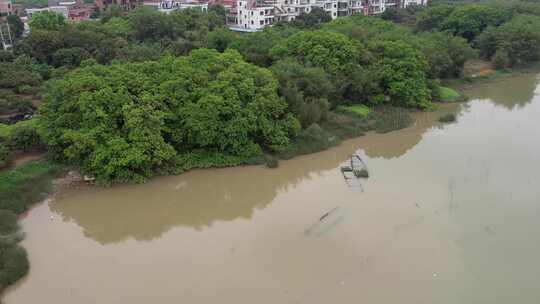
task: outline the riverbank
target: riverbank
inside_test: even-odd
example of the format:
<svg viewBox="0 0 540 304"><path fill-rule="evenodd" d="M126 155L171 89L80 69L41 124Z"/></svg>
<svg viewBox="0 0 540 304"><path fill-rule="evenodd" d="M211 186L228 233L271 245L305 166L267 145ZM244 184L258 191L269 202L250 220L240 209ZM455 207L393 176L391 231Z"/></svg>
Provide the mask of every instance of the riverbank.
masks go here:
<svg viewBox="0 0 540 304"><path fill-rule="evenodd" d="M473 67L466 68L466 74L464 77L455 79L447 79L442 81L443 85L452 88L461 92L472 88L477 85L488 84L495 82L502 81L511 78L529 74L537 74L540 70L540 62L526 66L516 67L509 69L495 69L490 62L481 61L472 63Z"/></svg>
<svg viewBox="0 0 540 304"><path fill-rule="evenodd" d="M329 113L328 119L320 125L315 124L302 131L293 141L290 149L279 154L267 156L249 164L265 164L272 168L269 162L273 160L277 163L278 159L290 159L302 155L316 153L339 145L345 140L361 136L367 132L374 131L380 133L386 133L411 126L413 120L410 115L416 112L411 110L389 107L370 108L369 113ZM34 204L61 193L65 190L84 182L81 174L55 162L43 159L33 160L22 163L11 170L0 172L0 211L7 213L11 216L22 215ZM28 270L28 263L25 250L19 244L22 237L2 245L9 246L9 252L16 252L16 256L0 256L0 265L12 265L17 267L18 271L13 271L8 280L0 283L0 290L15 282L26 274ZM1 269L0 271L11 271L8 269ZM239 165L248 165L246 162ZM13 231L19 231L18 227Z"/></svg>
<svg viewBox="0 0 540 304"><path fill-rule="evenodd" d="M530 140L537 130L538 96L531 103L530 94L534 76L464 92L472 97L470 103L440 105L438 111L413 113L414 123L411 127L384 134L370 132L328 150L281 161L278 171L255 166L194 170L181 175L156 177L141 185L117 185L108 188L88 187L74 189L34 207L20 222L27 235L22 244L28 250L33 269L27 277L4 294L5 304L33 303L44 297L58 303L110 302L115 300L137 304L159 297L163 303L174 303L180 298L192 303L253 302L265 295L263 303L300 301L311 302L334 299L338 288L341 303L365 302L396 303L436 302L442 298L452 302L489 302L491 289L512 286L511 281L524 277L531 283L537 270L533 260L539 251L522 232L537 228L535 193L538 173L530 165L537 158L539 146ZM339 170L353 153L359 154L369 167L370 178L361 182L363 189L349 187ZM323 215L332 210L340 210L317 230L310 229ZM457 122L448 125L437 122L442 113L457 113ZM513 107L502 106L501 98L515 103L525 99L529 102ZM521 289L506 289L506 303ZM493 99L492 92L515 92L512 100L500 93ZM508 184L507 172L514 172L518 179ZM535 289L529 289L526 300L538 295ZM370 287L367 293L357 288L359 284ZM509 254L517 258L504 265ZM494 283L492 277L508 278ZM326 267L319 266L329 260L334 261ZM118 289L133 292L119 294ZM389 289L395 291L385 299Z"/></svg>
<svg viewBox="0 0 540 304"><path fill-rule="evenodd" d="M379 107L371 109L368 114L364 112L358 113L331 112L327 120L319 125L315 124L304 130L299 136L294 139L290 149L272 157L276 159L290 159L300 155L319 152L338 145L344 140L364 135L366 132L373 131L380 133L386 133L410 126L413 122L411 116L415 111L391 107ZM8 209L15 213L20 214L26 210L30 205L38 202L52 193L56 193L82 180L80 175L72 171L66 176L58 178L67 172L66 167L50 162L40 160L28 162L11 171L2 173L0 180L6 180L5 187L0 188L0 199L4 193L0 209ZM262 164L272 158L265 158L258 162ZM9 203L4 205L4 199Z"/></svg>

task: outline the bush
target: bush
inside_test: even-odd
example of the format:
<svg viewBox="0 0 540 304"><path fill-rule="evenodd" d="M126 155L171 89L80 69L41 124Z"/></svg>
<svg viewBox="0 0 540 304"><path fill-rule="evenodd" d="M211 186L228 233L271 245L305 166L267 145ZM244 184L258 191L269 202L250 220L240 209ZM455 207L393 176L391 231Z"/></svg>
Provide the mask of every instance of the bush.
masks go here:
<svg viewBox="0 0 540 304"><path fill-rule="evenodd" d="M329 113L327 119L321 123L321 127L328 132L336 136L340 139L346 139L361 136L367 131L373 128L373 120L360 117L356 115L344 115L337 113Z"/></svg>
<svg viewBox="0 0 540 304"><path fill-rule="evenodd" d="M285 159L291 158L297 155L300 155L312 153L324 150L328 148L336 145L341 142L339 137L328 132L320 127L318 124L314 123L306 129L301 131L297 137L293 139L292 145L286 150L279 154L279 157Z"/></svg>
<svg viewBox="0 0 540 304"><path fill-rule="evenodd" d="M18 150L27 151L41 148L43 145L41 138L36 129L35 124L28 123L24 122L21 122L14 125L11 129L8 141L10 146L12 150Z"/></svg>

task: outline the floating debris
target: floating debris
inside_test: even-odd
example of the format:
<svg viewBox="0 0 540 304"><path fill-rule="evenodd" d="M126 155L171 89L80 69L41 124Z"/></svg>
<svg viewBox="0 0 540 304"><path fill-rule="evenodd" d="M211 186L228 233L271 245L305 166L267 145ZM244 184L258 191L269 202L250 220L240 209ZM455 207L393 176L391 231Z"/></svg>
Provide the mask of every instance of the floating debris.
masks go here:
<svg viewBox="0 0 540 304"><path fill-rule="evenodd" d="M369 172L365 163L358 154L353 154L350 158L346 165L341 166L341 171L346 183L350 187L359 187L363 192L363 188L360 181L361 178L369 178Z"/></svg>
<svg viewBox="0 0 540 304"><path fill-rule="evenodd" d="M318 237L322 235L330 230L336 226L343 220L343 216L341 212L341 207L338 206L327 212L322 215L317 221L317 222L310 226L304 233L307 236L314 236Z"/></svg>

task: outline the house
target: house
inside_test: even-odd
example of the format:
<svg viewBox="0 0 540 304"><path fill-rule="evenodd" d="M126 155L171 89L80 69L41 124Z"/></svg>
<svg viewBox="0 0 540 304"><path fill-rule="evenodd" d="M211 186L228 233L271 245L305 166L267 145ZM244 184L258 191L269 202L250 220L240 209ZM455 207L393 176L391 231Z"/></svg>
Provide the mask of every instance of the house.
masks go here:
<svg viewBox="0 0 540 304"><path fill-rule="evenodd" d="M178 10L189 8L201 9L203 11L207 11L208 9L208 2L197 1L189 0L163 0L159 2L158 11L166 13L169 13L173 11Z"/></svg>
<svg viewBox="0 0 540 304"><path fill-rule="evenodd" d="M11 0L0 0L0 16L4 16L13 14L13 5Z"/></svg>
<svg viewBox="0 0 540 304"><path fill-rule="evenodd" d="M106 10L109 6L114 5L120 7L125 11L129 11L137 7L138 6L143 4L143 0L94 0L94 2L95 6L101 10Z"/></svg>
<svg viewBox="0 0 540 304"><path fill-rule="evenodd" d="M88 5L83 3L79 0L74 1L64 2L56 0L49 0L49 6L45 8L31 9L27 9L26 11L28 19L31 19L34 14L43 11L50 11L62 14L67 21L70 22L76 23L84 20L88 20L93 9L93 5Z"/></svg>

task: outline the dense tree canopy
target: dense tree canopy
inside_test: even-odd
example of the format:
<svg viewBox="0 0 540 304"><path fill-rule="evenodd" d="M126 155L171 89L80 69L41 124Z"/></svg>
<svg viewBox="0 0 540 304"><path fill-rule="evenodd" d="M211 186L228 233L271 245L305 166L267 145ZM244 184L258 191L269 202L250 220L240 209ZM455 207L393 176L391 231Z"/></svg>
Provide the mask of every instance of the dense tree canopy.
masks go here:
<svg viewBox="0 0 540 304"><path fill-rule="evenodd" d="M330 13L318 7L313 7L309 13L302 13L294 19L292 23L294 26L306 29L315 29L320 27L324 23L330 22L332 19Z"/></svg>
<svg viewBox="0 0 540 304"><path fill-rule="evenodd" d="M431 94L428 88L427 70L428 68L424 55L419 51L403 43L395 42L376 42L369 46L370 50L376 55L376 69L380 75L381 79L381 87L385 94L384 98L388 98L390 102L396 105L404 105L412 107L427 108L431 102L430 98Z"/></svg>
<svg viewBox="0 0 540 304"><path fill-rule="evenodd" d="M55 12L49 11L36 12L38 13L33 14L32 18L29 23L30 28L33 30L47 30L54 31L62 29L66 26L66 21L63 15Z"/></svg>
<svg viewBox="0 0 540 304"><path fill-rule="evenodd" d="M136 64L120 64L109 66L94 65L72 72L64 79L53 82L40 112L44 131L44 137L50 147L69 161L81 166L85 172L94 175L103 183L118 180L141 180L161 170L170 170L175 166L184 167L183 163L175 164L177 155L193 153L203 150L246 159L260 154L262 148L278 151L287 147L290 139L299 129L298 121L286 112L287 104L277 96L278 84L270 71L245 63L237 52L229 51L222 54L215 51L201 49L193 52L189 56L176 59L167 57L159 61Z"/></svg>
<svg viewBox="0 0 540 304"><path fill-rule="evenodd" d="M303 127L307 127L313 123L319 122L325 118L330 108L329 100L333 90L333 86L328 76L322 68L306 67L293 60L286 60L278 62L272 66L272 70L275 74L280 84L280 93L288 103L290 109L300 121Z"/></svg>
<svg viewBox="0 0 540 304"><path fill-rule="evenodd" d="M498 26L511 18L511 12L506 10L501 9L494 7L482 5L468 5L464 6L459 6L454 9L441 25L441 30L446 30L455 35L461 36L469 41L473 41L476 37L480 33L489 26Z"/></svg>
<svg viewBox="0 0 540 304"><path fill-rule="evenodd" d="M480 50L485 57L490 58L496 56L499 64L503 67L526 63L536 61L540 58L540 18L535 16L527 15L518 15L508 22L498 27L490 27L479 36L477 43Z"/></svg>
<svg viewBox="0 0 540 304"><path fill-rule="evenodd" d="M300 32L289 37L288 39L274 47L271 52L275 58L280 59L290 57L294 58L304 64L319 67L332 72L337 72L346 68L349 64L353 64L359 61L361 50L358 44L344 35L337 33L326 31L307 31L305 32Z"/></svg>

